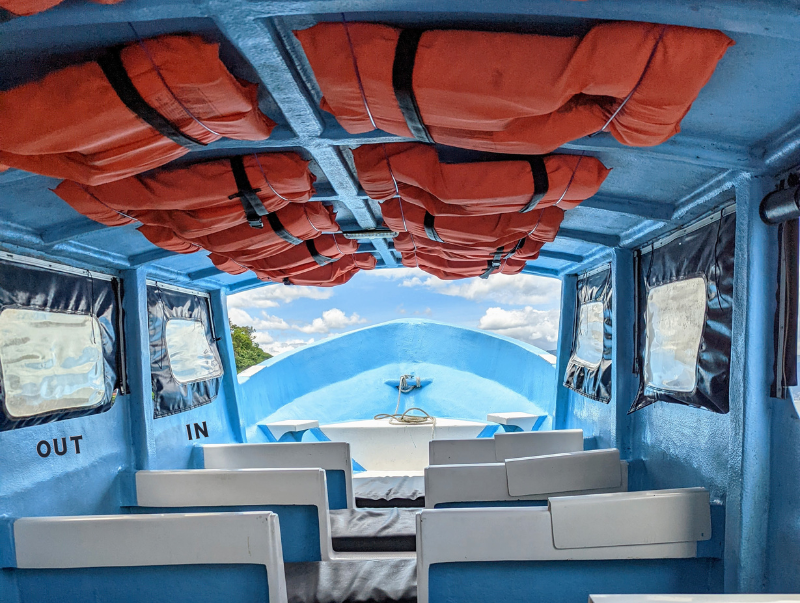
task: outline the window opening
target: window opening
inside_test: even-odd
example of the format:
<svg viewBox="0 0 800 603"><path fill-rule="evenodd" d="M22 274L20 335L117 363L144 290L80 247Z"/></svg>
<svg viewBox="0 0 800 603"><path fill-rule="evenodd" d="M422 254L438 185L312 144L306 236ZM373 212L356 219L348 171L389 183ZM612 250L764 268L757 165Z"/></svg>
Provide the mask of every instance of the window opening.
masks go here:
<svg viewBox="0 0 800 603"><path fill-rule="evenodd" d="M696 385L698 357L705 319L707 294L705 278L697 277L666 284L650 289L647 300L645 370L645 381L647 385L662 390L685 392L692 392Z"/></svg>
<svg viewBox="0 0 800 603"><path fill-rule="evenodd" d="M169 363L173 375L178 382L184 384L213 378L221 376L223 371L213 352L206 336L204 325L199 320L169 319L166 325L166 344Z"/></svg>
<svg viewBox="0 0 800 603"><path fill-rule="evenodd" d="M11 419L21 419L68 410L91 408L102 403L106 395L103 350L100 326L95 316L16 308L6 308L0 314L0 367L5 397L5 411Z"/></svg>
<svg viewBox="0 0 800 603"><path fill-rule="evenodd" d="M595 367L599 365L603 356L603 302L592 302L583 304L579 308L578 330L576 346L574 357L575 362L590 367Z"/></svg>

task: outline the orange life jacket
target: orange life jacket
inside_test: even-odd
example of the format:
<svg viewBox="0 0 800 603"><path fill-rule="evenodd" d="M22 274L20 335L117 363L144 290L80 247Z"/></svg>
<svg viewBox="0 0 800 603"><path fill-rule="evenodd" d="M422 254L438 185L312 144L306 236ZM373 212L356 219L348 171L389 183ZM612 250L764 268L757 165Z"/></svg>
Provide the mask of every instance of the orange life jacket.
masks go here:
<svg viewBox="0 0 800 603"><path fill-rule="evenodd" d="M0 8L4 9L13 14L19 16L29 16L49 9L63 2L63 0L0 0ZM116 4L123 0L91 0L95 3L102 4Z"/></svg>
<svg viewBox="0 0 800 603"><path fill-rule="evenodd" d="M453 260L479 260L483 261L516 258L514 259L534 260L538 258L540 249L545 243L525 237L513 244L501 245L484 244L480 245L463 246L436 242L425 238L415 237L410 233L400 233L394 240L394 246L396 250L406 253L415 253L419 252L430 255L436 255L444 259Z"/></svg>
<svg viewBox="0 0 800 603"><path fill-rule="evenodd" d="M494 273L507 274L518 274L526 265L526 260L510 258L495 262L491 260L484 261L478 260L451 260L442 258L436 255L430 255L419 252L413 253L402 252L402 264L407 267L416 267L443 280L453 280L471 277L480 277L485 278Z"/></svg>
<svg viewBox="0 0 800 603"><path fill-rule="evenodd" d="M349 255L326 266L319 267L295 276L284 277L280 282L285 284L328 287L340 285L346 283L361 270L370 270L375 268L377 261L373 255L368 253L359 253L357 254Z"/></svg>
<svg viewBox="0 0 800 603"><path fill-rule="evenodd" d="M283 208L262 218L263 228L253 228L247 222L241 223L234 227L207 235L193 238L182 236L170 228L153 224L142 225L138 228L152 243L160 247L182 253L188 253L190 249L204 249L233 259L241 263L266 257L289 250L303 241L315 238L324 232L339 231L333 208L325 206L319 202L309 202L302 204L290 204Z"/></svg>
<svg viewBox="0 0 800 603"><path fill-rule="evenodd" d="M246 222L259 228L262 216L283 208L291 202L303 203L311 199L315 177L308 169L308 163L295 153L267 153L242 156L171 168L164 168L102 185L89 186L65 180L53 191L77 211L106 225L118 225L128 217L150 224L172 228L179 235L192 238L208 235Z"/></svg>
<svg viewBox="0 0 800 603"><path fill-rule="evenodd" d="M546 154L570 141L604 130L626 145L649 146L660 144L679 131L679 123L733 41L720 31L635 22L607 22L594 26L584 37L451 30L405 30L373 23L324 22L296 33L323 93L321 108L332 113L349 134L363 133L378 129L401 136L466 148L517 154Z"/></svg>
<svg viewBox="0 0 800 603"><path fill-rule="evenodd" d="M145 224L138 227L137 229L148 241L157 246L170 251L183 254L193 253L202 249L199 245L182 238L169 228L156 225Z"/></svg>
<svg viewBox="0 0 800 603"><path fill-rule="evenodd" d="M277 254L288 250L304 241L316 238L324 232L338 232L339 227L335 220L335 212L332 207L325 206L319 202L309 202L304 204L290 204L274 213L270 213L262 219L264 223L263 229L252 228L246 223L209 235L192 239L190 241L209 251L228 256L239 262L244 263Z"/></svg>
<svg viewBox="0 0 800 603"><path fill-rule="evenodd" d="M220 254L210 253L208 257L218 269L229 274L236 275L242 274L248 271L248 268L229 258Z"/></svg>
<svg viewBox="0 0 800 603"><path fill-rule="evenodd" d="M287 275L299 274L318 267L327 265L345 256L356 253L358 249L358 242L339 235L324 235L305 242L285 252L272 256L249 262L247 266L256 271L264 273L276 273L280 272Z"/></svg>
<svg viewBox="0 0 800 603"><path fill-rule="evenodd" d="M126 45L120 51L110 51L100 59L60 69L40 79L0 93L0 163L31 172L93 185L114 181L158 167L197 148L224 137L243 140L262 140L268 137L275 124L258 109L257 85L240 81L230 74L219 58L219 45L193 35L166 35Z"/></svg>
<svg viewBox="0 0 800 603"><path fill-rule="evenodd" d="M515 244L521 239L526 237L537 241L550 242L554 240L564 215L564 211L553 206L524 213L509 213L484 216L434 216L422 208L398 199L392 199L381 204L381 210L385 224L395 232L410 232L416 238L428 238L429 240L465 246L478 245L489 245L495 247Z"/></svg>
<svg viewBox="0 0 800 603"><path fill-rule="evenodd" d="M211 254L210 258L217 267L223 270L229 266L235 275L249 269L261 274L270 275L285 271L285 275L296 274L329 264L347 255L356 253L358 246L358 242L338 234L331 235L324 234L314 239L308 240L286 251L267 257L242 263L234 261L233 266L228 258L215 254Z"/></svg>
<svg viewBox="0 0 800 603"><path fill-rule="evenodd" d="M406 201L422 207L436 216L482 215L522 211L556 205L563 209L570 209L596 193L609 172L597 158L585 156L561 155L451 164L440 162L434 147L417 143L398 143L394 144L363 145L352 151L360 183L367 194L374 200L384 201L399 195Z"/></svg>

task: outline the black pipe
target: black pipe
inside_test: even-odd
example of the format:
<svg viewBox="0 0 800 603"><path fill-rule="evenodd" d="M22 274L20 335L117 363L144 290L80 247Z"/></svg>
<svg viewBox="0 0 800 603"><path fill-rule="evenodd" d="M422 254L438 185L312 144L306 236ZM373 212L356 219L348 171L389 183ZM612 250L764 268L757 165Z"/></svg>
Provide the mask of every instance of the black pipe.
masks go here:
<svg viewBox="0 0 800 603"><path fill-rule="evenodd" d="M765 196L760 205L759 210L760 216L763 221L768 224L779 224L789 220L800 218L800 186L795 186L775 191Z"/></svg>

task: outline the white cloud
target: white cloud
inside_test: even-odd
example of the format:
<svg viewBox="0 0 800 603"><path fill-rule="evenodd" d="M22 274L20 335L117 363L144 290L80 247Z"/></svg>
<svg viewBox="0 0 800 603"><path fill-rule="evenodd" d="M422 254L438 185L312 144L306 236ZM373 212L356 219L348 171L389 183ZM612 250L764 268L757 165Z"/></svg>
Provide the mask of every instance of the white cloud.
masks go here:
<svg viewBox="0 0 800 603"><path fill-rule="evenodd" d="M341 310L337 308L333 308L323 312L322 316L314 319L311 323L291 327L303 333L327 333L333 330L339 330L354 325L366 322L367 320L354 313L349 317Z"/></svg>
<svg viewBox="0 0 800 603"><path fill-rule="evenodd" d="M431 276L422 277L414 275L403 281L402 285L406 287L425 287L439 294L461 297L473 301L489 300L505 304L520 305L558 305L560 301L560 292L561 284L559 280L540 276L523 274L513 275L503 275L497 274L485 279L466 279L458 282L444 281Z"/></svg>
<svg viewBox="0 0 800 603"><path fill-rule="evenodd" d="M314 342L314 337L306 340L302 339L292 339L274 342L266 345L262 345L262 349L273 356L302 347Z"/></svg>
<svg viewBox="0 0 800 603"><path fill-rule="evenodd" d="M333 290L329 288L324 288L301 286L268 285L228 296L228 308L270 308L277 307L282 303L286 304L297 299L305 298L317 300L329 299L333 294Z"/></svg>
<svg viewBox="0 0 800 603"><path fill-rule="evenodd" d="M262 311L260 317L255 316L243 309L234 307L229 309L229 319L235 324L241 326L250 326L260 331L273 330L287 330L293 327L283 319L274 315L270 315Z"/></svg>
<svg viewBox="0 0 800 603"><path fill-rule="evenodd" d="M478 328L529 343L547 351L555 349L557 344L560 309L540 310L527 306L522 309L507 310L499 307L490 307L479 321Z"/></svg>
<svg viewBox="0 0 800 603"><path fill-rule="evenodd" d="M424 272L418 268L407 268L388 268L364 272L364 276L368 278L377 278L395 280L406 279L417 276L427 276Z"/></svg>

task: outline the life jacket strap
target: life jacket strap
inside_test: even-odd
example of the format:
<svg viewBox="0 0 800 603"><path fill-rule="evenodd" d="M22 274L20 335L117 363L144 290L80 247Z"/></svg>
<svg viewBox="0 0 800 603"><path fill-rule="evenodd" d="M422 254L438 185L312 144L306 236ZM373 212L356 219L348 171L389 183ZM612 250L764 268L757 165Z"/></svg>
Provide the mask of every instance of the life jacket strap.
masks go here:
<svg viewBox="0 0 800 603"><path fill-rule="evenodd" d="M310 254L316 263L320 266L324 266L331 263L335 261L335 259L323 255L318 252L313 241L314 240L307 240L305 243L308 250Z"/></svg>
<svg viewBox="0 0 800 603"><path fill-rule="evenodd" d="M419 42L424 30L420 29L404 29L400 33L395 52L392 71L392 84L399 108L413 137L422 142L429 143L434 142L423 122L413 89L413 71Z"/></svg>
<svg viewBox="0 0 800 603"><path fill-rule="evenodd" d="M526 213L534 209L549 190L549 179L543 158L539 156L531 156L526 158L530 166L534 184L534 191L530 201L518 213Z"/></svg>
<svg viewBox="0 0 800 603"><path fill-rule="evenodd" d="M433 215L426 211L423 225L428 239L438 242L445 243L440 237L435 229L434 223L435 219Z"/></svg>
<svg viewBox="0 0 800 603"><path fill-rule="evenodd" d="M231 167L238 191L228 197L232 200L238 198L241 203L249 225L254 228L263 228L263 223L261 217L269 213L257 195L262 190L252 188L241 156L230 157Z"/></svg>
<svg viewBox="0 0 800 603"><path fill-rule="evenodd" d="M286 230L280 221L276 213L269 213L266 217L270 226L277 236L278 236L285 241L293 245L299 245L303 241L296 237Z"/></svg>
<svg viewBox="0 0 800 603"><path fill-rule="evenodd" d="M185 148L192 150L207 146L206 144L185 134L174 124L147 103L136 88L125 69L121 57L121 47L107 51L97 61L112 88L125 106L164 137Z"/></svg>

